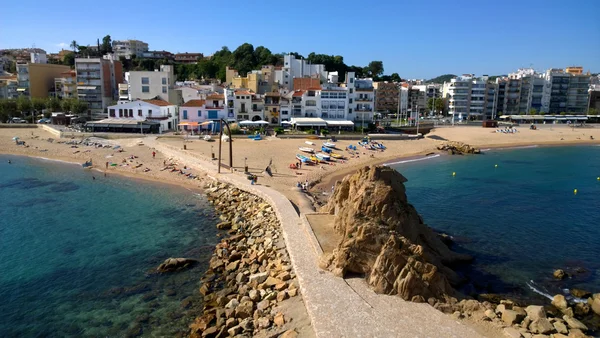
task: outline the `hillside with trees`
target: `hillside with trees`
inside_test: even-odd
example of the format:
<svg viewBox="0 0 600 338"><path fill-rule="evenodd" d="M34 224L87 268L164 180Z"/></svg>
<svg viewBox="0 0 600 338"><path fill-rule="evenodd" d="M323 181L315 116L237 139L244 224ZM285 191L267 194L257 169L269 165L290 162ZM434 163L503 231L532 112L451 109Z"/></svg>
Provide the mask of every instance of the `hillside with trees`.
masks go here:
<svg viewBox="0 0 600 338"><path fill-rule="evenodd" d="M456 77L456 75L452 74L445 74L440 76L427 80L428 83L433 83L442 84L445 82L449 82L451 79Z"/></svg>

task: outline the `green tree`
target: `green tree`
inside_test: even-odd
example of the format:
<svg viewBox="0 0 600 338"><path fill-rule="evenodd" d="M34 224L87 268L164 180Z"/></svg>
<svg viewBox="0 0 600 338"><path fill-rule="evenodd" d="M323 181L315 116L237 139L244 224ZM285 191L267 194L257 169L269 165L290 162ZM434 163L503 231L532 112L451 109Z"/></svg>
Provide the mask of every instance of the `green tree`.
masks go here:
<svg viewBox="0 0 600 338"><path fill-rule="evenodd" d="M370 75L370 76L374 78L379 76L383 74L384 70L383 63L382 61L372 61L368 64L367 68Z"/></svg>
<svg viewBox="0 0 600 338"><path fill-rule="evenodd" d="M263 46L258 46L254 51L254 57L256 61L256 66L259 66L275 64L277 62L277 58L273 55L269 49Z"/></svg>
<svg viewBox="0 0 600 338"><path fill-rule="evenodd" d="M112 44L111 37L110 35L106 35L102 40L102 43L99 49L102 54L112 53Z"/></svg>
<svg viewBox="0 0 600 338"><path fill-rule="evenodd" d="M77 115L81 115L88 111L88 103L84 101L77 100L73 100L75 101L72 103L72 107L71 109L73 114Z"/></svg>
<svg viewBox="0 0 600 338"><path fill-rule="evenodd" d="M61 102L58 98L54 97L51 97L47 99L46 106L49 111L50 109L50 112L56 112L60 111L61 107Z"/></svg>
<svg viewBox="0 0 600 338"><path fill-rule="evenodd" d="M391 81L394 82L401 82L402 80L398 73L392 73L391 76Z"/></svg>
<svg viewBox="0 0 600 338"><path fill-rule="evenodd" d="M535 108L531 108L529 112L529 115L537 115L538 113L538 112Z"/></svg>
<svg viewBox="0 0 600 338"><path fill-rule="evenodd" d="M28 96L19 96L17 99L17 108L21 113L22 114L31 112L32 108L32 104Z"/></svg>
<svg viewBox="0 0 600 338"><path fill-rule="evenodd" d="M0 123L7 121L11 118L17 116L18 114L17 104L16 100L12 99L0 99Z"/></svg>
<svg viewBox="0 0 600 338"><path fill-rule="evenodd" d="M72 110L72 105L74 100L72 99L65 99L61 101L61 107L63 111L63 112L68 113Z"/></svg>
<svg viewBox="0 0 600 338"><path fill-rule="evenodd" d="M79 46L76 41L77 40L73 40L70 44L70 46L73 50L73 53L76 53L78 48L79 48Z"/></svg>
<svg viewBox="0 0 600 338"><path fill-rule="evenodd" d="M594 115L594 116L598 115L598 110L594 108L590 108L588 111L588 115Z"/></svg>
<svg viewBox="0 0 600 338"><path fill-rule="evenodd" d="M63 65L67 65L73 68L75 64L75 54L73 53L69 53L64 56L63 61L62 60Z"/></svg>
<svg viewBox="0 0 600 338"><path fill-rule="evenodd" d="M242 76L246 76L248 72L249 72L255 68L257 64L254 53L254 49L253 45L248 43L244 43L237 48L233 53L232 65L238 72Z"/></svg>
<svg viewBox="0 0 600 338"><path fill-rule="evenodd" d="M427 102L427 108L429 111L434 110L435 113L442 113L445 108L445 100L442 98L433 98L429 98ZM434 100L435 102L435 109L433 109L434 105Z"/></svg>
<svg viewBox="0 0 600 338"><path fill-rule="evenodd" d="M32 98L31 100L31 104L33 109L36 114L36 115L41 113L46 107L46 100L42 98Z"/></svg>

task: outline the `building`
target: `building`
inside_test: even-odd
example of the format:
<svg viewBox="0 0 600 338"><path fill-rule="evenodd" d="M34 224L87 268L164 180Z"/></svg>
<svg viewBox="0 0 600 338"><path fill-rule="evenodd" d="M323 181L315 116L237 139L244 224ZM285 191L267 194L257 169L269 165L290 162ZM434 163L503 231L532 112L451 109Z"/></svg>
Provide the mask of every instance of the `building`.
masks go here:
<svg viewBox="0 0 600 338"><path fill-rule="evenodd" d="M278 89L278 85L273 82L273 76L271 71L267 68L263 67L263 70L254 70L250 72L244 77L237 75L232 78L232 87L236 89L247 89L257 94L264 94Z"/></svg>
<svg viewBox="0 0 600 338"><path fill-rule="evenodd" d="M113 53L118 57L122 56L128 59L134 55L137 57L143 57L143 53L148 52L148 43L138 40L113 40L112 45Z"/></svg>
<svg viewBox="0 0 600 338"><path fill-rule="evenodd" d="M75 71L70 71L62 73L61 77L55 78L54 85L55 92L55 96L62 99L68 99L77 97L77 77Z"/></svg>
<svg viewBox="0 0 600 338"><path fill-rule="evenodd" d="M68 72L71 70L69 66L41 63L16 63L18 87L17 90L20 95L24 95L33 98L45 98L49 96L55 85L55 78L61 77L63 73Z"/></svg>
<svg viewBox="0 0 600 338"><path fill-rule="evenodd" d="M427 104L430 99L434 98L438 99L439 97L441 100L441 85L437 84L421 84L419 85L412 85L411 88L413 90L418 90L418 93L414 92L412 97L413 99L411 103L411 109L415 110L418 105L420 113L425 113L431 111L427 108Z"/></svg>
<svg viewBox="0 0 600 338"><path fill-rule="evenodd" d="M196 130L200 129L200 124L208 121L208 113L206 107L205 100L197 99L193 99L188 101L181 105L179 110L180 118L180 126L183 126L183 130Z"/></svg>
<svg viewBox="0 0 600 338"><path fill-rule="evenodd" d="M177 105L182 104L184 100L180 100L180 95L175 89L175 81L174 66L170 65L161 65L159 70L151 71L130 71L128 77L128 84L129 100L135 100L140 99L144 100L157 98L171 103Z"/></svg>
<svg viewBox="0 0 600 338"><path fill-rule="evenodd" d="M348 88L335 86L333 83L329 85L325 86L320 91L320 107L321 109L319 117L326 120L348 120L350 115L351 110L349 101Z"/></svg>
<svg viewBox="0 0 600 338"><path fill-rule="evenodd" d="M18 96L18 83L17 76L10 74L11 75L0 75L0 99L16 99Z"/></svg>
<svg viewBox="0 0 600 338"><path fill-rule="evenodd" d="M108 113L108 118L113 119L121 119L143 121L151 121L160 123L160 133L170 130L174 130L178 123L179 115L177 106L163 100L137 100L135 101L125 102L121 104L113 105L107 107Z"/></svg>
<svg viewBox="0 0 600 338"><path fill-rule="evenodd" d="M68 55L73 53L73 51L72 50L68 50L60 49L62 50L58 52L58 59L59 57L60 61L64 61L65 57Z"/></svg>
<svg viewBox="0 0 600 338"><path fill-rule="evenodd" d="M294 55L289 54L284 56L284 64L281 69L275 69L275 74L274 81L278 83L281 86L286 88L291 91L295 90L293 79L298 78L304 78L306 77L319 79L322 83L327 81L327 73L323 64L309 64L305 59L297 60Z"/></svg>
<svg viewBox="0 0 600 338"><path fill-rule="evenodd" d="M294 78L293 81L293 86L294 90L307 90L321 87L321 83L320 79L316 78Z"/></svg>
<svg viewBox="0 0 600 338"><path fill-rule="evenodd" d="M233 104L235 117L237 121L246 120L262 120L259 114L259 116L255 118L253 112L251 112L252 100L254 95L255 94L247 90L242 89L238 89L234 91L234 99Z"/></svg>
<svg viewBox="0 0 600 338"><path fill-rule="evenodd" d="M210 94L206 96L205 105L207 113L207 118L210 120L214 120L225 119L228 121L237 121L234 110L234 106L233 91L226 89L223 94L215 93Z"/></svg>
<svg viewBox="0 0 600 338"><path fill-rule="evenodd" d="M545 74L545 83L542 104L542 112L552 114L570 113L575 114L586 114L589 104L589 93L590 75L568 73L560 69L549 69Z"/></svg>
<svg viewBox="0 0 600 338"><path fill-rule="evenodd" d="M358 122L365 124L373 121L374 115L374 106L375 94L372 79L368 78L362 79L355 78L355 72L346 72L346 80L344 87L348 89L348 99L349 105L347 117L348 120L354 120L355 123Z"/></svg>
<svg viewBox="0 0 600 338"><path fill-rule="evenodd" d="M582 75L583 73L583 67L577 66L573 66L571 67L567 67L565 70L566 73L576 75Z"/></svg>
<svg viewBox="0 0 600 338"><path fill-rule="evenodd" d="M31 55L31 63L35 63L46 64L48 63L48 57L46 53L43 53L33 52L29 55Z"/></svg>
<svg viewBox="0 0 600 338"><path fill-rule="evenodd" d="M264 120L270 123L270 124L274 124L278 125L281 123L280 118L281 114L280 113L280 108L281 96L279 92L275 91L276 92L269 92L264 95Z"/></svg>
<svg viewBox="0 0 600 338"><path fill-rule="evenodd" d="M229 85L233 85L233 79L239 76L238 72L234 69L229 67L230 66L226 66L226 84Z"/></svg>
<svg viewBox="0 0 600 338"><path fill-rule="evenodd" d="M153 59L162 59L173 60L175 55L171 53L163 50L164 51L146 51L142 53L142 57L144 58Z"/></svg>
<svg viewBox="0 0 600 338"><path fill-rule="evenodd" d="M95 120L106 118L105 108L118 98L118 84L123 82L123 71L121 62L108 55L103 58L75 58L75 69L77 76L77 95L80 100L87 102L88 108L87 118Z"/></svg>
<svg viewBox="0 0 600 338"><path fill-rule="evenodd" d="M467 74L451 79L450 83L445 81L443 89L443 97L448 98L448 113L452 115L454 120L455 114L459 120L471 118L470 114L472 110L475 115L482 114L485 89L485 84L479 81L471 74ZM472 94L476 94L476 102L471 110L471 98ZM476 81L477 83L477 87L473 87Z"/></svg>
<svg viewBox="0 0 600 338"><path fill-rule="evenodd" d="M375 94L375 109L377 112L396 113L398 110L400 99L400 84L396 83L388 82L374 82Z"/></svg>
<svg viewBox="0 0 600 338"><path fill-rule="evenodd" d="M175 62L180 63L197 63L198 60L203 58L203 54L201 53L189 53L185 52L187 53L179 53L175 54L174 59Z"/></svg>

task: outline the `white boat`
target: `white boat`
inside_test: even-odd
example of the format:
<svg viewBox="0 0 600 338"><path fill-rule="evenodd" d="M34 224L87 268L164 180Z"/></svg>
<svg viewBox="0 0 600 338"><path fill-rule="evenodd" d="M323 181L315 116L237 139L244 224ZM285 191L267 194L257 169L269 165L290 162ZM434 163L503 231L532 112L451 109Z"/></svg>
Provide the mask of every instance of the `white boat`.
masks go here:
<svg viewBox="0 0 600 338"><path fill-rule="evenodd" d="M314 142L309 141L305 141L306 144L314 146L315 145Z"/></svg>
<svg viewBox="0 0 600 338"><path fill-rule="evenodd" d="M299 147L299 150L303 152L310 153L314 153L314 149L309 147Z"/></svg>
<svg viewBox="0 0 600 338"><path fill-rule="evenodd" d="M205 135L203 138L204 141L210 141L212 137L210 136L212 135Z"/></svg>
<svg viewBox="0 0 600 338"><path fill-rule="evenodd" d="M330 156L328 154L322 153L317 153L315 156L319 159L321 160L328 161L330 160Z"/></svg>
<svg viewBox="0 0 600 338"><path fill-rule="evenodd" d="M322 144L324 145L323 146L330 148L335 148L336 144L331 142L326 142Z"/></svg>

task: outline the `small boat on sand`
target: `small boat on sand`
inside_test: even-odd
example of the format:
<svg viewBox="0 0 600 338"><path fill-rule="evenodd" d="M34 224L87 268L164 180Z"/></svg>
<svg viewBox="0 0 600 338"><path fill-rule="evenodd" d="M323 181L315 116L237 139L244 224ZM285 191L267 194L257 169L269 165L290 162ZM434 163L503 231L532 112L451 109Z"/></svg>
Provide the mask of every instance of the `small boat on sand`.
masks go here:
<svg viewBox="0 0 600 338"><path fill-rule="evenodd" d="M331 142L326 142L322 144L324 145L323 146L330 148L335 148L336 144Z"/></svg>
<svg viewBox="0 0 600 338"><path fill-rule="evenodd" d="M310 153L314 153L314 149L309 147L299 147L299 150L303 152Z"/></svg>
<svg viewBox="0 0 600 338"><path fill-rule="evenodd" d="M299 154L298 155L297 153L296 158L299 160L303 163L307 163L311 161L309 158L303 155Z"/></svg>
<svg viewBox="0 0 600 338"><path fill-rule="evenodd" d="M204 141L211 141L212 138L211 135L205 135L203 138Z"/></svg>
<svg viewBox="0 0 600 338"><path fill-rule="evenodd" d="M331 153L332 151L332 149L325 146L323 146L322 148L321 146L321 151L325 153Z"/></svg>
<svg viewBox="0 0 600 338"><path fill-rule="evenodd" d="M333 153L328 154L332 157L336 159L343 159L344 156L341 154L335 153L331 152Z"/></svg>
<svg viewBox="0 0 600 338"><path fill-rule="evenodd" d="M319 163L319 159L314 155L312 155L311 154L310 159L313 163L317 164Z"/></svg>
<svg viewBox="0 0 600 338"><path fill-rule="evenodd" d="M315 156L320 160L324 161L328 161L330 160L330 156L328 154L322 153L317 153Z"/></svg>
<svg viewBox="0 0 600 338"><path fill-rule="evenodd" d="M314 146L316 144L313 142L309 141L305 141L306 144Z"/></svg>

